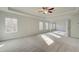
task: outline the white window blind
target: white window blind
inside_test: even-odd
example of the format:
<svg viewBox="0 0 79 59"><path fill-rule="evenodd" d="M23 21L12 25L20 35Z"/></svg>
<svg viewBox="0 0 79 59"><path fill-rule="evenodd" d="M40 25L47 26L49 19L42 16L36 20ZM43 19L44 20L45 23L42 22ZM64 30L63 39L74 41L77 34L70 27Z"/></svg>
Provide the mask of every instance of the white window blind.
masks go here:
<svg viewBox="0 0 79 59"><path fill-rule="evenodd" d="M43 22L41 20L39 23L39 30L42 31L43 29Z"/></svg>
<svg viewBox="0 0 79 59"><path fill-rule="evenodd" d="M46 21L45 26L46 24L46 30L48 30L48 23Z"/></svg>
<svg viewBox="0 0 79 59"><path fill-rule="evenodd" d="M16 33L17 31L17 19L9 18L5 18L5 32L8 33Z"/></svg>

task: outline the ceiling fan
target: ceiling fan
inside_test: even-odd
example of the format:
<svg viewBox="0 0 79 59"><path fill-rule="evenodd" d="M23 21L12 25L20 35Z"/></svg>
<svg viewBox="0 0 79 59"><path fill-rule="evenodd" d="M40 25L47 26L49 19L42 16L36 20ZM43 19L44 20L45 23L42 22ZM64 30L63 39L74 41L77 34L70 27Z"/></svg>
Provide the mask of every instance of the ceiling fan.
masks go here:
<svg viewBox="0 0 79 59"><path fill-rule="evenodd" d="M41 7L43 8L39 11L42 12L44 13L42 14L48 14L49 12L49 14L53 13L54 7Z"/></svg>

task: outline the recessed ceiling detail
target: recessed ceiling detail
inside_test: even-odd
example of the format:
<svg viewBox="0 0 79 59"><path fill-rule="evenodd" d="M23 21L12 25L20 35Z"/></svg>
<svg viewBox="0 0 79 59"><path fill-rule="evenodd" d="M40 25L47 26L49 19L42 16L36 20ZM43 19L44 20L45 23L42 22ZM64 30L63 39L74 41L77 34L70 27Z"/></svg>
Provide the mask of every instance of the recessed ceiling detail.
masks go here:
<svg viewBox="0 0 79 59"><path fill-rule="evenodd" d="M55 8L49 7L50 8L46 7L9 7L12 8L14 10L15 10L22 13L36 16L41 17L50 17L51 18L55 16L59 16L64 14L65 16L65 14L74 13L72 12L76 11L77 8L75 7L53 7ZM51 13L47 14L43 14L42 12L37 12L41 9L43 9L49 11L47 10L51 10L49 12ZM50 12L51 11L53 12Z"/></svg>

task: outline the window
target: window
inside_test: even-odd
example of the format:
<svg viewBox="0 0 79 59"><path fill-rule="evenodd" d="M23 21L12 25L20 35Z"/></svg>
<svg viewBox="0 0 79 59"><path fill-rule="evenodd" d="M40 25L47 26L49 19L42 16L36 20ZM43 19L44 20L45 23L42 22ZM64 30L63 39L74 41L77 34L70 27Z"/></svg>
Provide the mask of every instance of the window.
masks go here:
<svg viewBox="0 0 79 59"><path fill-rule="evenodd" d="M43 29L43 22L40 21L39 24L39 30L42 31Z"/></svg>
<svg viewBox="0 0 79 59"><path fill-rule="evenodd" d="M17 19L9 18L5 18L5 32L8 33L13 33L17 32Z"/></svg>
<svg viewBox="0 0 79 59"><path fill-rule="evenodd" d="M51 31L52 30L52 26L53 27L51 23L50 23L49 27Z"/></svg>
<svg viewBox="0 0 79 59"><path fill-rule="evenodd" d="M48 29L48 23L47 22L45 23L46 29L47 31Z"/></svg>
<svg viewBox="0 0 79 59"><path fill-rule="evenodd" d="M56 26L56 25L54 22L53 27L54 30Z"/></svg>

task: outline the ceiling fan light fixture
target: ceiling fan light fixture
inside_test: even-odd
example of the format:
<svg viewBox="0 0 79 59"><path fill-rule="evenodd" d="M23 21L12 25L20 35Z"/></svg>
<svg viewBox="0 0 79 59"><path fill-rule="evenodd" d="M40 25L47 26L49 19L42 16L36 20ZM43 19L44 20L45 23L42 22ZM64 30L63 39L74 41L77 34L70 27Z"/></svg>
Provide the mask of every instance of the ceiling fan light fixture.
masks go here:
<svg viewBox="0 0 79 59"><path fill-rule="evenodd" d="M42 7L41 12L43 12L43 14L47 14L50 13L48 14L52 13L52 12L54 8L52 7Z"/></svg>
<svg viewBox="0 0 79 59"><path fill-rule="evenodd" d="M42 13L47 14L48 12L48 10L44 10L44 12Z"/></svg>

